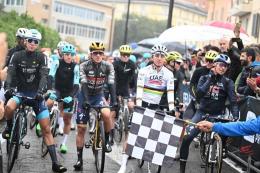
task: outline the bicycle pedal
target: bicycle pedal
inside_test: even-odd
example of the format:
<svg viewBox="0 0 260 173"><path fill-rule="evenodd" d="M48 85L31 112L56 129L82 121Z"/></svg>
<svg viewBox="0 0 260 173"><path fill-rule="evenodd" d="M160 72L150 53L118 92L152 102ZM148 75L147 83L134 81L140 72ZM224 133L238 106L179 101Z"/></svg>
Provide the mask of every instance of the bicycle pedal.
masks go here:
<svg viewBox="0 0 260 173"><path fill-rule="evenodd" d="M25 149L29 149L30 147L30 142L27 142L24 144L21 145L25 147Z"/></svg>

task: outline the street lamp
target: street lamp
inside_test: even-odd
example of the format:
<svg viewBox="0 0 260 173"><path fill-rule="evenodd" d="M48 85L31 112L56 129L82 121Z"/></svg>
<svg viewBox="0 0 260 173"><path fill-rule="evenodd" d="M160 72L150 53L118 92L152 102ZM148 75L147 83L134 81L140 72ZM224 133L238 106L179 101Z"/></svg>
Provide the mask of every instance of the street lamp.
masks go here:
<svg viewBox="0 0 260 173"><path fill-rule="evenodd" d="M128 0L127 11L126 18L125 27L124 42L123 44L126 44L127 43L128 29L128 22L129 18L130 6L130 2L131 4L130 0Z"/></svg>

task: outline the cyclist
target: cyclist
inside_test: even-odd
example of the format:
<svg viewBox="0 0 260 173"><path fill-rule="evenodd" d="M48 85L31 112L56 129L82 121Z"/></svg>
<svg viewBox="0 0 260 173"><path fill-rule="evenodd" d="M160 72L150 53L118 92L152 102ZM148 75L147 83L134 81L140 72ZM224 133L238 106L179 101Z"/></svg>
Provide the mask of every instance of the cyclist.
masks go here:
<svg viewBox="0 0 260 173"><path fill-rule="evenodd" d="M213 62L216 57L218 54L219 53L213 50L210 50L206 52L205 57L205 66L202 66L196 69L194 72L190 81L190 88L189 86L190 93L192 96L192 97L191 101L183 115L184 118L192 118L195 112L198 107L199 101L197 97L196 90L197 92L197 85L201 76L207 75L210 71L211 68L213 68Z"/></svg>
<svg viewBox="0 0 260 173"><path fill-rule="evenodd" d="M129 58L132 52L132 48L128 45L121 45L119 49L120 55L120 59L116 61L114 61L113 65L115 70L115 74L116 90L116 95L118 96L130 98L129 89L129 85L131 81L134 77L135 71L135 65L131 60L130 62ZM129 110L132 110L134 105L134 102L130 99L129 98L128 104Z"/></svg>
<svg viewBox="0 0 260 173"><path fill-rule="evenodd" d="M25 35L28 29L26 28L18 28L16 33L16 37L17 45L13 48L9 50L7 55L6 62L6 66L8 66L10 62L11 58L14 53L18 51L26 49L25 48Z"/></svg>
<svg viewBox="0 0 260 173"><path fill-rule="evenodd" d="M148 63L152 61L151 57L153 56L149 53L147 52L143 54L143 61L140 65L140 68L143 68L147 66L147 65L151 65Z"/></svg>
<svg viewBox="0 0 260 173"><path fill-rule="evenodd" d="M51 133L50 127L49 114L48 110L43 101L43 94L47 84L47 76L48 72L47 61L46 57L41 53L36 51L42 38L41 34L38 30L34 29L29 29L26 34L26 49L15 53L10 60L10 64L8 68L8 74L6 82L6 93L5 93L8 97L13 96L7 103L5 110L5 116L7 123L7 125L2 135L4 139L9 139L12 126L12 118L15 111L21 102L21 101L18 97L14 96L14 89L11 87L17 87L17 92L18 94L30 97L35 97L36 101L31 99L31 105L37 115L37 119L38 119L41 126L44 138L46 144L52 160L52 170L56 172L65 172L68 170L58 163L57 159L55 146L53 137Z"/></svg>
<svg viewBox="0 0 260 173"><path fill-rule="evenodd" d="M78 156L78 160L74 166L75 170L78 171L82 169L83 164L82 155L84 143L84 138L86 129L86 125L89 118L89 106L105 106L103 87L107 77L108 86L111 94L111 105L116 105L115 89L114 80L114 69L112 65L102 60L104 56L104 52L105 48L103 42L92 42L89 48L90 50L90 60L83 63L80 66L81 91L78 98L78 108L77 123L78 131L76 139L77 152ZM104 121L105 131L105 139L106 139L105 143L106 149L105 147L106 152L111 152L112 150L109 140L109 135L113 125L112 123L112 119L110 115L110 109L106 108L102 108L101 111L102 117ZM83 112L83 109L86 109L86 113Z"/></svg>
<svg viewBox="0 0 260 173"><path fill-rule="evenodd" d="M58 62L60 58L61 60L63 55L62 52L62 50L63 46L67 44L67 42L65 41L59 41L59 43L57 45L57 54L55 54L51 55L50 60L50 62L49 63L53 65L53 62ZM58 122L59 126L58 131L60 135L63 135L64 124L62 115L60 115L58 119ZM36 128L39 132L40 129L38 125L37 124Z"/></svg>
<svg viewBox="0 0 260 173"><path fill-rule="evenodd" d="M152 54L153 64L152 64L141 69L138 74L136 102L137 106L140 106L154 110L160 108L159 104L163 93L167 91L168 102L169 106L169 110L174 110L174 82L173 73L167 69L164 65L167 54L167 48L162 45L155 45L152 49ZM125 173L126 169L127 160L129 156L124 153L125 149L124 147L122 161L120 169L117 173Z"/></svg>
<svg viewBox="0 0 260 173"><path fill-rule="evenodd" d="M216 116L224 114L225 108L225 102L228 97L231 107L231 112L235 120L238 118L239 112L236 100L236 95L234 87L234 82L224 76L225 72L227 71L230 64L230 58L224 54L219 54L214 60L214 66L211 70L208 75L205 75L201 77L198 83L197 90L197 96L199 100L199 107L196 112L193 118L192 117L192 122L196 123L200 121L206 114L210 114L212 116ZM199 131L198 129L193 129L188 127L187 129L188 135L184 136L180 150L180 172L183 173L185 172L186 162L188 157L189 151L189 146L194 138L198 135Z"/></svg>
<svg viewBox="0 0 260 173"><path fill-rule="evenodd" d="M79 87L79 65L73 62L73 56L75 51L75 47L68 43L63 46L61 51L62 53L62 59L54 61L52 64L51 69L49 73L49 89L54 90L55 90L55 92L51 92L47 101L47 104L49 108L53 106L54 102L57 98L59 99L63 99L63 103L61 106L61 114L63 114L64 126L64 136L61 146L60 144L60 149L61 153L67 153L68 148L67 148L66 144L67 138L70 132L71 126L71 120L73 111L74 99L78 91Z"/></svg>

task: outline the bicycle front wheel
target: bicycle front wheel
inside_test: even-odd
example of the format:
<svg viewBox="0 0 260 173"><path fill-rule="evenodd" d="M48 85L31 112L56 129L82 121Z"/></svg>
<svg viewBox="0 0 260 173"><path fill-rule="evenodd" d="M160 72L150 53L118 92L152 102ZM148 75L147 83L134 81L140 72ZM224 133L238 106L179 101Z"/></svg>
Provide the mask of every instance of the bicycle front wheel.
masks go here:
<svg viewBox="0 0 260 173"><path fill-rule="evenodd" d="M58 115L59 115L58 111L54 111L51 117L51 123L50 121L51 127L51 132L54 138L55 137L57 136L57 130L56 126L57 128L57 123Z"/></svg>
<svg viewBox="0 0 260 173"><path fill-rule="evenodd" d="M208 146L207 157L205 171L205 173L210 173L208 172L215 173L221 173L222 169L222 159L223 153L222 142L221 138L218 134L214 134L214 138L211 141L210 145Z"/></svg>
<svg viewBox="0 0 260 173"><path fill-rule="evenodd" d="M18 156L20 143L20 135L22 123L22 115L17 115L18 118L16 120L14 124L13 129L11 133L11 136L8 143L8 155L7 172L10 173L12 171L15 161Z"/></svg>
<svg viewBox="0 0 260 173"><path fill-rule="evenodd" d="M199 148L200 146L200 157L203 164L207 163L206 162L206 159L208 146L210 139L210 133L206 133L202 132L200 135Z"/></svg>
<svg viewBox="0 0 260 173"><path fill-rule="evenodd" d="M92 148L95 159L95 164L97 173L102 173L104 172L105 158L105 134L104 127L104 123L102 120L98 122L98 127L96 127L95 135L95 139Z"/></svg>
<svg viewBox="0 0 260 173"><path fill-rule="evenodd" d="M123 122L122 118L118 117L117 121L115 123L114 134L113 134L114 136L113 137L117 143L120 143L122 141L123 133Z"/></svg>
<svg viewBox="0 0 260 173"><path fill-rule="evenodd" d="M125 133L128 133L129 117L129 113L128 109L125 109L123 114L124 118L124 127Z"/></svg>

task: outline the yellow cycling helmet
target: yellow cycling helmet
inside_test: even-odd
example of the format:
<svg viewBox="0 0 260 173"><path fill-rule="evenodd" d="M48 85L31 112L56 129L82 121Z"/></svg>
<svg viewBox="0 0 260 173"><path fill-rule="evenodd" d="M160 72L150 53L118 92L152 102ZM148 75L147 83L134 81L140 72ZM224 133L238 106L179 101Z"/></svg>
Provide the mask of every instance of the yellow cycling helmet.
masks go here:
<svg viewBox="0 0 260 173"><path fill-rule="evenodd" d="M89 47L90 52L95 51L104 51L105 50L104 43L102 42L92 42Z"/></svg>
<svg viewBox="0 0 260 173"><path fill-rule="evenodd" d="M131 54L132 52L132 48L128 45L122 45L121 47L120 45L119 51L120 53Z"/></svg>
<svg viewBox="0 0 260 173"><path fill-rule="evenodd" d="M217 57L219 53L213 50L208 50L210 51L207 51L205 55L205 59L209 60L213 60L212 61Z"/></svg>
<svg viewBox="0 0 260 173"><path fill-rule="evenodd" d="M171 51L173 52L169 52L167 57L166 58L167 63L172 62L170 61L183 62L182 60L182 56L179 52L175 51Z"/></svg>

